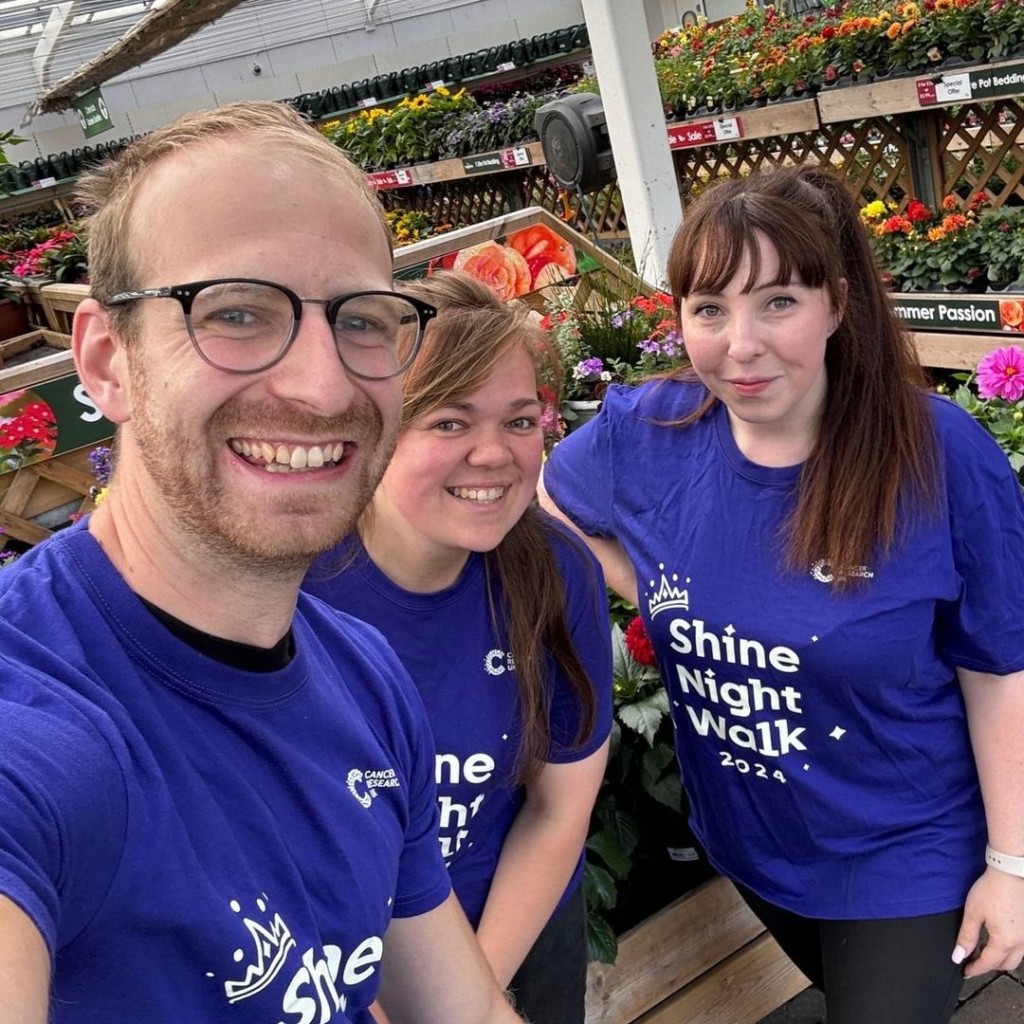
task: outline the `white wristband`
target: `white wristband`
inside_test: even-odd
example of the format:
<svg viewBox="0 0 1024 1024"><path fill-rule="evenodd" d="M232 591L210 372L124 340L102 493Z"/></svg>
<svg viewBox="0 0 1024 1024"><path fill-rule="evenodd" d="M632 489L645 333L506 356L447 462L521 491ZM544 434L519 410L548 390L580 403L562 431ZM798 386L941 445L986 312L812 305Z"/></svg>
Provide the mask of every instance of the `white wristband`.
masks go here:
<svg viewBox="0 0 1024 1024"><path fill-rule="evenodd" d="M987 844L985 858L988 866L1008 874L1024 878L1024 856L1011 856L995 850Z"/></svg>

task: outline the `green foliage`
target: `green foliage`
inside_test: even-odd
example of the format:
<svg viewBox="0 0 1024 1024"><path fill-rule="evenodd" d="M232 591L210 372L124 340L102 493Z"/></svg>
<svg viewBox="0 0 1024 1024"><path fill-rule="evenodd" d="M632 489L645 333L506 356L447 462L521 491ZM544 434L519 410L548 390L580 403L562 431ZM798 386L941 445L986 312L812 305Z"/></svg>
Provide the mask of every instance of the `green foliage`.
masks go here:
<svg viewBox="0 0 1024 1024"><path fill-rule="evenodd" d="M981 398L971 387L975 380L974 374L955 375L962 382L952 396L953 400L983 425L1003 449L1020 481L1024 487L1024 400L1009 402L999 398Z"/></svg>
<svg viewBox="0 0 1024 1024"><path fill-rule="evenodd" d="M9 160L6 154L6 147L23 143L25 140L15 135L14 130L7 130L5 131L0 131L0 165L8 164Z"/></svg>
<svg viewBox="0 0 1024 1024"><path fill-rule="evenodd" d="M631 654L625 642L623 628L637 616L635 607L610 593L610 608L614 672L614 717L609 763L596 804L587 845L585 890L588 912L588 947L591 959L614 963L618 943L603 913L617 906L620 885L630 882L641 839L641 823L657 806L657 813L681 815L682 791L674 750L668 700L657 666L640 664Z"/></svg>

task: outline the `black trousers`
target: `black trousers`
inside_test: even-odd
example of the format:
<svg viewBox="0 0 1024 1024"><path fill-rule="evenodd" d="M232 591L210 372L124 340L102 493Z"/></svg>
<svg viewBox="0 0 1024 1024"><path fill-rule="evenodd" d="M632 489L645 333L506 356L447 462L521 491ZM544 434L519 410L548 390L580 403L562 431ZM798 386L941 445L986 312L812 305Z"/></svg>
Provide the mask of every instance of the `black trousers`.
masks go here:
<svg viewBox="0 0 1024 1024"><path fill-rule="evenodd" d="M516 1008L531 1024L583 1024L587 966L586 943L586 924L583 886L579 885L566 904L551 919L542 931L508 987L515 996Z"/></svg>
<svg viewBox="0 0 1024 1024"><path fill-rule="evenodd" d="M892 919L834 921L805 918L772 905L738 884L737 890L793 962L825 995L828 1024L949 1024L962 983L962 968L950 960L962 918L962 910L923 916Z"/></svg>

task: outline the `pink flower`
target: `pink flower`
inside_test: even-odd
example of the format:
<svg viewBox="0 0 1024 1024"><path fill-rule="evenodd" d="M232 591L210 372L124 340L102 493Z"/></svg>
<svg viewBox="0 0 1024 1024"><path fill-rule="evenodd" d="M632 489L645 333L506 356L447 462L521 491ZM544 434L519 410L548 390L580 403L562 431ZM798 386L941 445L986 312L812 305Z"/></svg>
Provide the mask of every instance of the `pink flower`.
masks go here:
<svg viewBox="0 0 1024 1024"><path fill-rule="evenodd" d="M1024 396L1024 350L1013 344L990 352L979 363L977 369L978 394L985 399L997 397L1009 402L1016 402Z"/></svg>

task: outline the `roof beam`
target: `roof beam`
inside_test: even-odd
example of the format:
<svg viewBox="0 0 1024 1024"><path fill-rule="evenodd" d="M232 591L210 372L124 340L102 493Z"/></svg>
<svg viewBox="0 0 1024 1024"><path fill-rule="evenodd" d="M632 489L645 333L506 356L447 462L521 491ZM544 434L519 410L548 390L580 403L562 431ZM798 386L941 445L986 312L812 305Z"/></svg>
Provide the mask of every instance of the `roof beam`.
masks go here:
<svg viewBox="0 0 1024 1024"><path fill-rule="evenodd" d="M215 21L239 4L242 0L170 0L158 8L154 7L115 43L46 90L40 93L29 107L26 121L42 113L55 112L72 107L78 96L170 49L207 25Z"/></svg>

